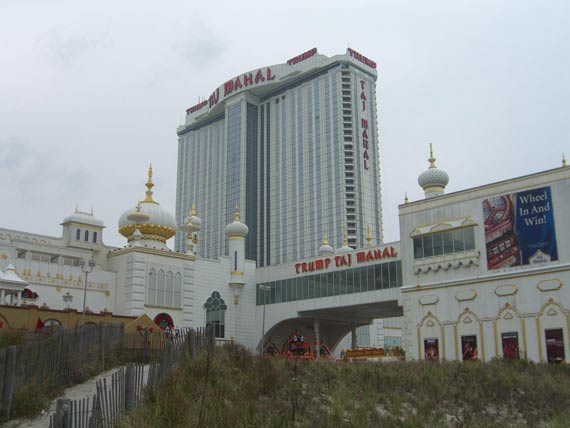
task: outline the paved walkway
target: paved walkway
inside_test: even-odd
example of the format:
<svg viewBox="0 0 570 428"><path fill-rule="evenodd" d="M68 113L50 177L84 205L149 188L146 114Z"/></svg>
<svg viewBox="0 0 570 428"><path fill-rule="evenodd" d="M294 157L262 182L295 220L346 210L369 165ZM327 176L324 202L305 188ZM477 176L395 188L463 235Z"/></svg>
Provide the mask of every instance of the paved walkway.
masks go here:
<svg viewBox="0 0 570 428"><path fill-rule="evenodd" d="M109 383L111 382L111 375L119 368L115 368L102 373L84 383L67 388L59 398L68 398L72 400L76 400L94 396L96 393L96 381L100 379L107 378ZM55 413L57 399L52 401L47 409L43 410L41 415L34 419L19 419L6 422L0 428L45 428L49 427L49 423L50 415ZM148 366L144 367L143 382L146 386L148 375Z"/></svg>

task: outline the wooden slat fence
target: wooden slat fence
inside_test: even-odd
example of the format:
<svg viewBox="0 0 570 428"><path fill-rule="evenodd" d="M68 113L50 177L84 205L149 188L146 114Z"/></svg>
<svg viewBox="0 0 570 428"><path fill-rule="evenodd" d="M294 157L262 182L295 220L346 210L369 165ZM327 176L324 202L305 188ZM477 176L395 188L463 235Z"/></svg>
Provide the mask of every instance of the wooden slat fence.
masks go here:
<svg viewBox="0 0 570 428"><path fill-rule="evenodd" d="M132 410L144 400L144 391L156 390L187 357L194 358L198 353L207 349L212 353L215 347L214 330L201 328L196 331L189 329L181 330L176 334L168 335L162 346L162 352L158 359L153 361L147 366L141 363L131 363L126 368L120 368L112 374L110 384L106 379L98 380L96 393L91 399L71 400L59 399L56 413L50 416L50 428L113 428L121 415L126 411ZM148 371L145 377L145 367Z"/></svg>

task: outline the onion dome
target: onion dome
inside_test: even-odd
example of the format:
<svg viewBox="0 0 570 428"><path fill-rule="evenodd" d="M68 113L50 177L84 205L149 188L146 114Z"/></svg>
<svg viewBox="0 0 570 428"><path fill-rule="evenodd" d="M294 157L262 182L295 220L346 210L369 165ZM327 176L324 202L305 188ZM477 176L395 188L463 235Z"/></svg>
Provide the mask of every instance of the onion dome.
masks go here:
<svg viewBox="0 0 570 428"><path fill-rule="evenodd" d="M195 208L195 204L192 204L191 210L189 211L189 215L185 218L184 222L185 223L178 228L188 233L196 232L201 229L201 219L196 214Z"/></svg>
<svg viewBox="0 0 570 428"><path fill-rule="evenodd" d="M102 220L96 218L93 214L93 209L90 213L79 211L76 206L75 212L71 215L65 218L61 224L64 225L68 223L78 223L90 226L100 227L101 228L105 226Z"/></svg>
<svg viewBox="0 0 570 428"><path fill-rule="evenodd" d="M119 219L119 233L131 241L136 229L139 229L141 234L140 241L148 240L158 242L165 244L167 240L175 235L177 226L174 216L169 212L161 208L159 204L152 197L153 193L152 188L154 185L152 181L152 166L150 166L148 172L148 180L146 184L147 189L145 199L139 202L138 206L124 212Z"/></svg>
<svg viewBox="0 0 570 428"><path fill-rule="evenodd" d="M418 178L418 184L421 186L425 193L426 198L438 196L444 193L445 188L449 181L449 176L445 171L437 168L435 164L436 159L433 155L432 144L430 144L430 157L427 161L431 164L428 169L420 174Z"/></svg>
<svg viewBox="0 0 570 428"><path fill-rule="evenodd" d="M238 206L236 203L236 210L234 216L234 221L225 227L225 234L229 236L240 236L244 237L249 233L249 228L244 224L240 222L240 219Z"/></svg>
<svg viewBox="0 0 570 428"><path fill-rule="evenodd" d="M328 239L329 238L325 237L322 244L319 249L319 255L327 255L335 253L333 247L329 245Z"/></svg>
<svg viewBox="0 0 570 428"><path fill-rule="evenodd" d="M341 247L337 250L337 254L345 254L353 251L353 248L352 248L348 246L348 242L346 230L344 231L343 240L343 246Z"/></svg>

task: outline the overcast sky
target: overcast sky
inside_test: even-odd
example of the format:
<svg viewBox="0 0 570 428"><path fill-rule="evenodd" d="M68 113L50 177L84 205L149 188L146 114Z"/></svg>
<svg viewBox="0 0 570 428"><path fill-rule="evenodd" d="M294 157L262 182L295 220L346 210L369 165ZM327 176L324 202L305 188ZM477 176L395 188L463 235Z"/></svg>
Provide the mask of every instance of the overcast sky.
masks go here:
<svg viewBox="0 0 570 428"><path fill-rule="evenodd" d="M144 196L148 163L154 164L155 198L165 209L175 212L177 144L176 130L187 109L228 79L249 70L282 62L313 47L326 56L344 53L349 45L378 63L379 76L377 89L384 233L386 241L399 240L397 205L403 202L406 190L411 201L424 197L416 176L428 166L429 144L433 142L438 165L450 174L449 192L560 166L562 152L570 153L570 0L429 0L312 1L298 2L247 1L111 0L86 1L74 0L0 0L0 186L1 192L0 227L60 236L62 219L76 210L90 210L107 225L104 242L122 247L126 241L117 233L118 216Z"/></svg>

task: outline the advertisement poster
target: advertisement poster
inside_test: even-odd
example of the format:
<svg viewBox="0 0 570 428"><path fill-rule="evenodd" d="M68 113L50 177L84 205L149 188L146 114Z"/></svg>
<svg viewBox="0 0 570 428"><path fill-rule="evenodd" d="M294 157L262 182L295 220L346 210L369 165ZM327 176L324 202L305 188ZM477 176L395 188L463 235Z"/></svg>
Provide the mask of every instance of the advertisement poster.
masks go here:
<svg viewBox="0 0 570 428"><path fill-rule="evenodd" d="M467 336L462 336L461 339L462 353L462 357L463 361L476 360L478 359L477 339L475 335L471 335Z"/></svg>
<svg viewBox="0 0 570 428"><path fill-rule="evenodd" d="M439 351L438 340L437 338L433 338L431 339L424 339L425 359L426 360L438 360L439 358Z"/></svg>
<svg viewBox="0 0 570 428"><path fill-rule="evenodd" d="M489 270L514 266L539 264L558 260L551 193L550 186L522 192L490 198L483 201L483 216L485 228L485 236L487 256L487 266Z"/></svg>
<svg viewBox="0 0 570 428"><path fill-rule="evenodd" d="M508 333L504 333L501 335L502 339L503 358L509 360L514 360L519 359L519 349L518 332L510 332Z"/></svg>
<svg viewBox="0 0 570 428"><path fill-rule="evenodd" d="M545 334L547 353L547 361L550 363L562 363L565 358L564 352L563 331L562 329L551 329L549 330L545 330Z"/></svg>

